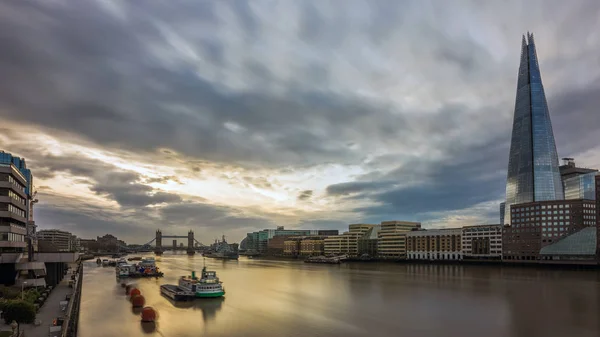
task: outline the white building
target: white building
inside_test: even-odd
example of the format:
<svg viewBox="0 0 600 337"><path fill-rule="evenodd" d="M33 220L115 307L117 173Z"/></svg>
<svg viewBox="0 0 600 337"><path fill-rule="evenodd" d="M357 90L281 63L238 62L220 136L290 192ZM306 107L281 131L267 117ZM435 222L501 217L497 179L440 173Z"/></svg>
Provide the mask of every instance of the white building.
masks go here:
<svg viewBox="0 0 600 337"><path fill-rule="evenodd" d="M73 246L72 239L73 235L70 233L65 231L54 229L50 229L48 230L41 230L37 232L37 237L38 241L46 242L50 243L60 251L66 251L64 252L73 251Z"/></svg>
<svg viewBox="0 0 600 337"><path fill-rule="evenodd" d="M412 231L406 233L407 241L407 258L410 260L462 260L461 238L462 232L462 228L452 228L450 229L439 229Z"/></svg>
<svg viewBox="0 0 600 337"><path fill-rule="evenodd" d="M502 225L480 225L478 226L465 226L462 230L462 250L464 259L477 260L501 260L502 256Z"/></svg>

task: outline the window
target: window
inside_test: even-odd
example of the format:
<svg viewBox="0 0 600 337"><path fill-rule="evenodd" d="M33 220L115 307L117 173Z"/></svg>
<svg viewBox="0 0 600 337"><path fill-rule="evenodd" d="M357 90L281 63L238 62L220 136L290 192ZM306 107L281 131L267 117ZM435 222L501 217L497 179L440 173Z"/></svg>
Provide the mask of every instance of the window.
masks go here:
<svg viewBox="0 0 600 337"><path fill-rule="evenodd" d="M542 209L546 209L546 205L542 205Z"/></svg>
<svg viewBox="0 0 600 337"><path fill-rule="evenodd" d="M564 205L560 204L562 205L558 205L560 206L558 207L562 209Z"/></svg>

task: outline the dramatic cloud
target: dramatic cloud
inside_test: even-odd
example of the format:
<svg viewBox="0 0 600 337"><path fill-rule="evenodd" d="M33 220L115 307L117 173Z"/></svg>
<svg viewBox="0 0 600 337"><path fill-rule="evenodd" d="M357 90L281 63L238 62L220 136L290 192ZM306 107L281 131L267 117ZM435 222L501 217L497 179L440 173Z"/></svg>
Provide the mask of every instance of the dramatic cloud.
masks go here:
<svg viewBox="0 0 600 337"><path fill-rule="evenodd" d="M521 35L529 30L535 33L541 69L560 156L574 156L582 166L600 167L600 148L596 140L600 125L597 108L600 104L600 10L598 1L508 1L484 4L477 1L344 1L344 6L327 1L143 1L5 1L0 3L0 120L0 149L25 157L33 170L41 197L35 219L40 226L63 227L81 235L99 235L109 231L135 242L162 225L181 232L194 229L209 238L225 233L239 240L246 231L277 225L340 228L349 223L401 219L422 221L427 225L444 226L498 221L498 203L503 199Z"/></svg>

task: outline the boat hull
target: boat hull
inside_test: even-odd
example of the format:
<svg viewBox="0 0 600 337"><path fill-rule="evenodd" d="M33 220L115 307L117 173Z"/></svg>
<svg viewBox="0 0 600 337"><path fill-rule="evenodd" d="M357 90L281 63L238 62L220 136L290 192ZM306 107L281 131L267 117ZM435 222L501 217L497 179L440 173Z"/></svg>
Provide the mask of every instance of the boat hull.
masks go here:
<svg viewBox="0 0 600 337"><path fill-rule="evenodd" d="M225 291L221 291L219 292L202 293L196 292L196 295L195 293L196 298L212 298L221 297L225 295Z"/></svg>

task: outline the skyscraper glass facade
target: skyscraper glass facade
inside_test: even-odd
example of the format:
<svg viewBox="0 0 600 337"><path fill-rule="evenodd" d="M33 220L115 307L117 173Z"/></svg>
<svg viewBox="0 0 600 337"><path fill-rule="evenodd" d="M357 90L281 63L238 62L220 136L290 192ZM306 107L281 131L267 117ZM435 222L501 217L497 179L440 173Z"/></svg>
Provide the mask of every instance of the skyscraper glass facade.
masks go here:
<svg viewBox="0 0 600 337"><path fill-rule="evenodd" d="M523 35L515 105L513 125L507 179L505 209L503 223L510 223L510 205L528 202L564 199L563 187L559 171L558 157L548 108L539 67L533 35L528 33L526 39Z"/></svg>
<svg viewBox="0 0 600 337"><path fill-rule="evenodd" d="M592 172L590 173L582 174L574 177L568 178L563 181L565 195L565 199L582 199L595 200L595 176L599 174L599 172Z"/></svg>

